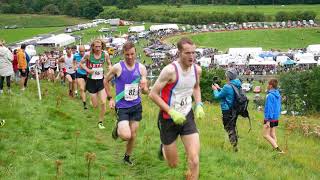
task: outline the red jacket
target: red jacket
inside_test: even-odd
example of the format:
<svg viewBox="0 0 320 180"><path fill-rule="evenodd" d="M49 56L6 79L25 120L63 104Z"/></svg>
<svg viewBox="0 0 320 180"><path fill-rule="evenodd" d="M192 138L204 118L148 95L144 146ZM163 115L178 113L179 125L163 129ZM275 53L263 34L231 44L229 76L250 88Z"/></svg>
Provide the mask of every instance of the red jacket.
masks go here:
<svg viewBox="0 0 320 180"><path fill-rule="evenodd" d="M13 64L12 62L13 65L13 68L14 72L18 71L18 61L16 53L15 55L12 56L14 56L13 60Z"/></svg>

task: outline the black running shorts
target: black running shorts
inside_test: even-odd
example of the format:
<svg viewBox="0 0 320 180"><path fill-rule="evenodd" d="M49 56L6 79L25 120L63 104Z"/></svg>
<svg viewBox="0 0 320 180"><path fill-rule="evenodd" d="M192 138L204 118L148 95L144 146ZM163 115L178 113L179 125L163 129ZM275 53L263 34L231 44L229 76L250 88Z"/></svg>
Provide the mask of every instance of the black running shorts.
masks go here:
<svg viewBox="0 0 320 180"><path fill-rule="evenodd" d="M93 94L97 93L105 88L104 87L103 79L92 79L88 78L86 84L86 91L87 89L89 93Z"/></svg>
<svg viewBox="0 0 320 180"><path fill-rule="evenodd" d="M76 75L76 73L74 73L70 74L65 72L64 75L67 76L65 75L70 75L73 81L74 79L75 81Z"/></svg>
<svg viewBox="0 0 320 180"><path fill-rule="evenodd" d="M118 116L118 121L128 120L129 121L141 121L142 117L142 107L141 103L138 104L133 106L129 108L116 108L117 118Z"/></svg>
<svg viewBox="0 0 320 180"><path fill-rule="evenodd" d="M167 145L168 145L174 142L177 138L180 134L180 136L193 134L198 132L194 119L194 115L192 110L187 114L185 123L181 125L179 125L175 124L172 119L163 119L162 113L160 111L158 118L158 127L160 131L160 137L162 144Z"/></svg>
<svg viewBox="0 0 320 180"><path fill-rule="evenodd" d="M270 125L271 128L279 126L278 125L278 121L272 121L271 120ZM268 121L264 120L264 124L268 123L266 122Z"/></svg>
<svg viewBox="0 0 320 180"><path fill-rule="evenodd" d="M86 74L82 74L76 73L76 78L83 78L81 79L87 80L87 75Z"/></svg>
<svg viewBox="0 0 320 180"><path fill-rule="evenodd" d="M22 72L22 69L19 69L21 77L27 77L27 70L25 68L25 72Z"/></svg>

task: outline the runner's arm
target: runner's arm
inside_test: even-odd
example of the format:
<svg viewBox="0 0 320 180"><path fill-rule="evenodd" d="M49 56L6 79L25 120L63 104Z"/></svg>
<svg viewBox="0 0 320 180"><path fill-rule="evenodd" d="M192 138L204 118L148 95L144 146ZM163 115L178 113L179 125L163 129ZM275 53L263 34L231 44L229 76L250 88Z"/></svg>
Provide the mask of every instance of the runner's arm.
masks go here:
<svg viewBox="0 0 320 180"><path fill-rule="evenodd" d="M168 83L172 82L174 78L173 78L175 75L175 70L174 70L172 65L168 65L162 70L158 78L152 88L149 95L150 99L160 107L163 111L168 112L169 112L170 108L168 104L160 97L160 92L166 85Z"/></svg>
<svg viewBox="0 0 320 180"><path fill-rule="evenodd" d="M147 71L145 66L141 64L139 64L140 71L141 75L140 87L142 91L143 94L147 94L149 93L148 89L147 78Z"/></svg>
<svg viewBox="0 0 320 180"><path fill-rule="evenodd" d="M105 77L105 90L107 94L107 95L109 98L111 97L112 99L110 84L110 82L113 78L114 77L116 76L118 71L119 71L119 67L118 66L119 64L114 65L116 66L111 67L111 69L110 69Z"/></svg>
<svg viewBox="0 0 320 180"><path fill-rule="evenodd" d="M107 51L105 54L105 61L106 61L108 65L108 69L109 71L112 67L112 65L109 54L108 53Z"/></svg>
<svg viewBox="0 0 320 180"><path fill-rule="evenodd" d="M196 66L197 80L195 86L194 85L193 96L196 104L201 103L201 94L200 83L200 79L202 71L201 67L197 65Z"/></svg>
<svg viewBox="0 0 320 180"><path fill-rule="evenodd" d="M87 67L85 67L87 66L83 64L88 60L89 56L90 55L85 55L81 61L80 62L80 67L86 71L87 73L92 74L93 72L93 70L92 70Z"/></svg>
<svg viewBox="0 0 320 180"><path fill-rule="evenodd" d="M73 58L73 66L74 70L77 70L78 66L77 68L77 62L75 58Z"/></svg>

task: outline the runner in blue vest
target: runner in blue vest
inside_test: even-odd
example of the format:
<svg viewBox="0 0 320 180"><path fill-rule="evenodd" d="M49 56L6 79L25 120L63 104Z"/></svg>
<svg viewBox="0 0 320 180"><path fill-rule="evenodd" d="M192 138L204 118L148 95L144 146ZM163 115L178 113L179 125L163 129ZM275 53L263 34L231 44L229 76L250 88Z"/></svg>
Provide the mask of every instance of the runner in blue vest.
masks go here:
<svg viewBox="0 0 320 180"><path fill-rule="evenodd" d="M145 94L148 93L147 80L146 82L147 71L144 65L136 61L136 50L132 42L126 42L123 47L123 52L125 60L118 63L114 65L106 77L107 83L107 92L110 92L110 82L114 76L115 78L116 92L116 96L115 100L109 96L109 104L111 108L116 107L116 112L118 117L117 124L114 129L111 136L115 139L119 136L123 140L127 141L126 151L123 159L124 163L130 165L134 165L130 159L133 149L134 144L136 137L137 131L139 126L139 122L142 118L142 107L141 102L140 91Z"/></svg>
<svg viewBox="0 0 320 180"><path fill-rule="evenodd" d="M101 110L100 108L98 127L101 129L105 129L103 122L106 110L106 101L107 95L105 90L103 81L104 77L104 67L103 67L106 61L108 64L109 68L111 67L111 63L108 53L102 50L106 49L106 43L99 39L97 39L92 42L91 47L91 52L85 55L83 59L82 59L79 66L87 72L87 79L86 88L90 94L93 107L96 108L98 105L98 98L100 99L101 103ZM83 64L85 63L86 65Z"/></svg>
<svg viewBox="0 0 320 180"><path fill-rule="evenodd" d="M83 104L84 109L87 109L86 102L86 96L85 89L87 77L87 72L83 69L80 66L80 62L84 56L85 54L85 47L83 46L79 46L79 53L76 53L74 56L74 62L76 65L77 68L78 66L76 73L76 81L80 90L80 94Z"/></svg>

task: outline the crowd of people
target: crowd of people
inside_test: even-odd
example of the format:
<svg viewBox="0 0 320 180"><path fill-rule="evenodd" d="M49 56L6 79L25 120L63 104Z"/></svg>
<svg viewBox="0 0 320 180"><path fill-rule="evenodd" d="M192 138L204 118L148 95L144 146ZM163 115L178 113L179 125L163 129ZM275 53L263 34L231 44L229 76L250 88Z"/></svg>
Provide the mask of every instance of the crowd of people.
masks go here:
<svg viewBox="0 0 320 180"><path fill-rule="evenodd" d="M107 99L109 103L109 108L116 110L117 120L111 135L116 141L118 137L127 142L123 158L123 162L129 165L135 165L131 159L136 139L140 121L143 120L142 113L143 109L141 94L149 94L149 98L160 108L158 119L158 125L160 133L159 158L166 160L169 166L173 168L178 166L178 156L177 139L180 135L187 156L188 172L188 179L199 179L199 168L200 140L196 121L205 118L201 96L200 80L203 69L195 63L196 53L196 46L189 38L181 38L177 44L178 52L178 58L164 66L161 70L160 74L152 88L148 88L147 77L148 72L145 65L137 61L137 53L134 43L127 41L122 48L123 59L114 65L111 64L109 54L105 51L106 43L98 38L91 43L90 50L86 53L84 47L80 46L78 51L71 47L66 47L66 54L56 51L46 52L40 56L37 65L41 72L41 78L54 82L60 79L62 82L67 81L69 85L68 96L73 97L79 88L84 110L88 110L86 103L86 90L90 94L92 106L96 108L100 105L100 111L97 125L99 129L105 129L103 122L105 118L105 114L107 107ZM238 114L234 112L237 104L237 95L242 85L238 78L239 72L234 68L226 70L226 79L228 83L221 88L216 84L212 85L212 92L214 97L220 100L223 124L235 152L238 152L238 137L236 126ZM14 74L13 61L17 58L17 66L20 72L20 91L25 91L27 87L28 67L28 56L24 50L25 44L20 47L14 55L4 46L4 42L0 41L0 59L1 93L3 93L3 82L5 78L10 91L10 77ZM283 153L277 144L276 133L280 113L281 97L277 88L278 81L274 79L268 83L268 94L266 100L263 135L276 151ZM111 84L115 84L115 97L112 93ZM5 122L0 121L0 125L4 126Z"/></svg>

